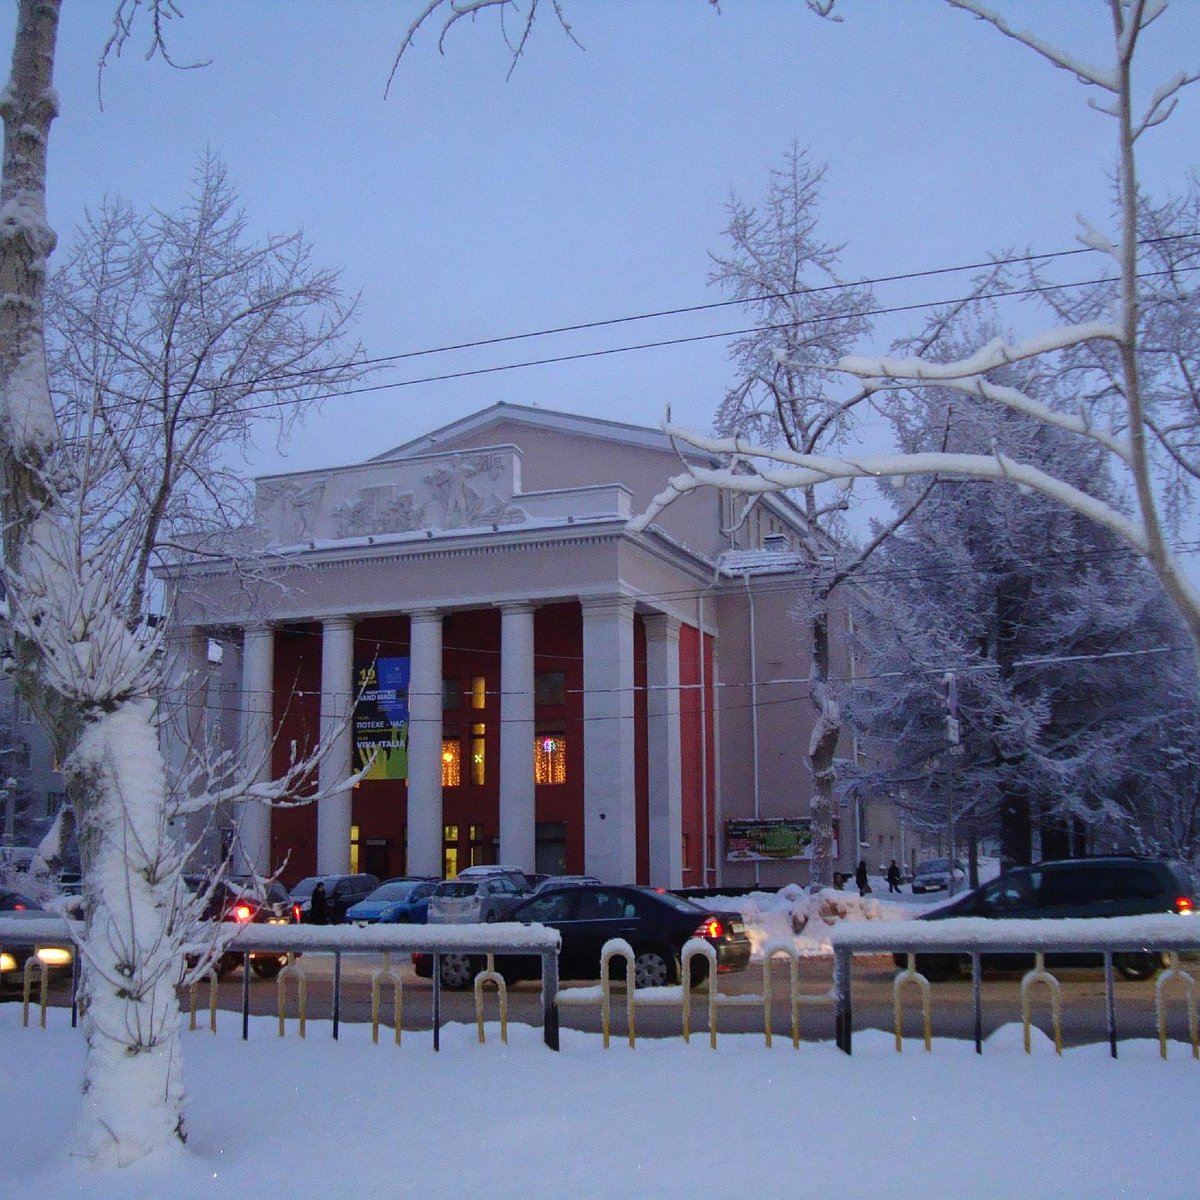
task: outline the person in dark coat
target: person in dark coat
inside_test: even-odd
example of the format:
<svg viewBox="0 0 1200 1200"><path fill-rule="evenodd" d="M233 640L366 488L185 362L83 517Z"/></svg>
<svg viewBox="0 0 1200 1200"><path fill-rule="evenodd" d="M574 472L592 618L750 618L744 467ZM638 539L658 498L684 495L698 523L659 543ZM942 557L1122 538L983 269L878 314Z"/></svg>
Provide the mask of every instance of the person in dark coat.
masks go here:
<svg viewBox="0 0 1200 1200"><path fill-rule="evenodd" d="M855 872L855 879L860 895L864 896L871 891L869 884L866 864L864 860L860 860Z"/></svg>
<svg viewBox="0 0 1200 1200"><path fill-rule="evenodd" d="M886 876L890 893L896 893L900 892L901 872L899 867L894 857L888 867Z"/></svg>
<svg viewBox="0 0 1200 1200"><path fill-rule="evenodd" d="M311 897L309 913L309 923L313 924L324 925L329 923L329 908L324 883L318 883L314 889Z"/></svg>

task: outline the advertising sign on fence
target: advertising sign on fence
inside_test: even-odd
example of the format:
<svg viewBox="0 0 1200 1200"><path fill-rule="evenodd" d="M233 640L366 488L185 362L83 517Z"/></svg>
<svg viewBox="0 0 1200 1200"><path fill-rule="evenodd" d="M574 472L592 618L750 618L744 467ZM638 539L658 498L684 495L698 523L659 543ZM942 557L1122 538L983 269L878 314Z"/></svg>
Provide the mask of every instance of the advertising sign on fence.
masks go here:
<svg viewBox="0 0 1200 1200"><path fill-rule="evenodd" d="M810 818L772 818L768 819L730 819L725 822L726 860L732 862L761 861L786 861L807 860L812 857L812 823ZM834 858L837 853L835 826Z"/></svg>
<svg viewBox="0 0 1200 1200"><path fill-rule="evenodd" d="M406 657L376 659L357 668L358 697L353 721L356 769L361 770L375 753L374 761L364 778L368 780L407 779L408 695L410 660Z"/></svg>

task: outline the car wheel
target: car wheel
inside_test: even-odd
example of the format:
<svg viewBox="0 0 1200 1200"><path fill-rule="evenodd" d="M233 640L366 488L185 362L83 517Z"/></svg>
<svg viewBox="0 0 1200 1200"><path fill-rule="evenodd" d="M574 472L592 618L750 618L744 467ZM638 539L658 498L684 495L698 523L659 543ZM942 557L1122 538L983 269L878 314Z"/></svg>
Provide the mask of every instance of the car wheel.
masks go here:
<svg viewBox="0 0 1200 1200"><path fill-rule="evenodd" d="M456 991L468 989L473 983L476 972L470 956L458 953L449 953L441 955L440 964L440 977L441 985L448 990Z"/></svg>
<svg viewBox="0 0 1200 1200"><path fill-rule="evenodd" d="M283 968L283 960L277 957L251 957L251 969L256 976L263 979L275 979Z"/></svg>
<svg viewBox="0 0 1200 1200"><path fill-rule="evenodd" d="M671 957L656 949L637 951L634 961L634 974L635 988L666 986L673 981L674 965Z"/></svg>
<svg viewBox="0 0 1200 1200"><path fill-rule="evenodd" d="M1151 979L1162 965L1160 955L1152 953L1125 953L1113 955L1113 965L1123 978L1133 981L1143 981Z"/></svg>
<svg viewBox="0 0 1200 1200"><path fill-rule="evenodd" d="M214 967L218 980L223 980L234 972L241 963L242 959L241 954L227 953L220 956L217 960Z"/></svg>

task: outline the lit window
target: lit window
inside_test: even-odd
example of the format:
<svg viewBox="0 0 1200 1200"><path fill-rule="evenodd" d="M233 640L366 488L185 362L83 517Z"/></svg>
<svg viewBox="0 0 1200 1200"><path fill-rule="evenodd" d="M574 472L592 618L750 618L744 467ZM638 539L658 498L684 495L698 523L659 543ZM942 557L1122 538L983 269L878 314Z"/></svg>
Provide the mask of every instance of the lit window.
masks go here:
<svg viewBox="0 0 1200 1200"><path fill-rule="evenodd" d="M484 784L486 779L486 758L485 735L486 726L482 724L472 724L471 729L471 759L470 768L472 784L479 786Z"/></svg>
<svg viewBox="0 0 1200 1200"><path fill-rule="evenodd" d="M357 825L352 825L350 831L350 842L349 869L351 873L359 873L360 832L360 827Z"/></svg>
<svg viewBox="0 0 1200 1200"><path fill-rule="evenodd" d="M459 827L455 825L444 825L443 830L443 854L444 878L453 879L458 874L458 847Z"/></svg>
<svg viewBox="0 0 1200 1200"><path fill-rule="evenodd" d="M536 784L561 784L567 781L565 738L560 733L539 734L534 740L534 771Z"/></svg>
<svg viewBox="0 0 1200 1200"><path fill-rule="evenodd" d="M480 676L476 676L471 678L471 708L481 710L485 708L486 700L486 677Z"/></svg>
<svg viewBox="0 0 1200 1200"><path fill-rule="evenodd" d="M461 785L461 747L458 738L443 739L441 761L441 782L443 787L456 787Z"/></svg>

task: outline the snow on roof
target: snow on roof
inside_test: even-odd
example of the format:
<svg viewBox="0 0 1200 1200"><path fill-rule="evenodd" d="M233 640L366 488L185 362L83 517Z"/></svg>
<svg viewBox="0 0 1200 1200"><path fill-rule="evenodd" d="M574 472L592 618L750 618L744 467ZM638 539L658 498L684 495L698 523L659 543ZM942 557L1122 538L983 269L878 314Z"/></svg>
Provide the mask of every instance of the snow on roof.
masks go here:
<svg viewBox="0 0 1200 1200"><path fill-rule="evenodd" d="M718 568L724 575L737 576L746 573L790 572L799 570L806 565L806 559L801 555L793 551L784 551L761 548L754 549L731 549L722 552L718 560Z"/></svg>

